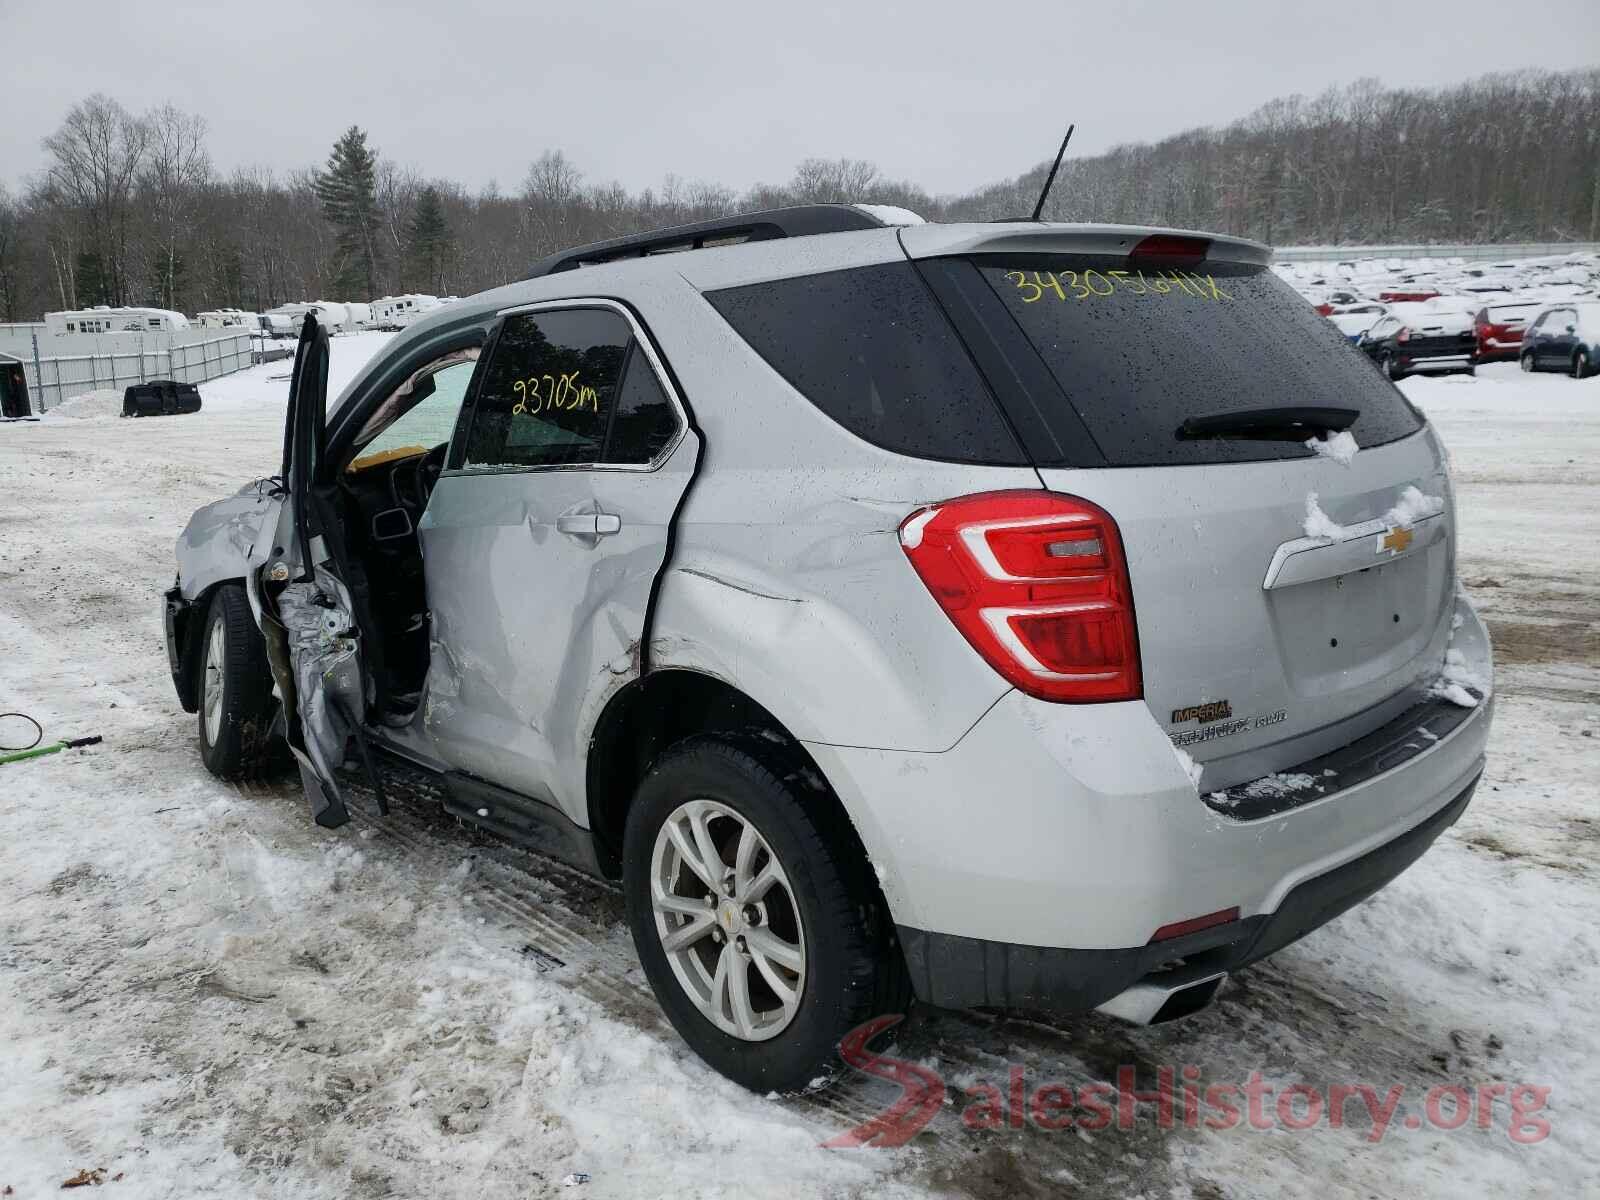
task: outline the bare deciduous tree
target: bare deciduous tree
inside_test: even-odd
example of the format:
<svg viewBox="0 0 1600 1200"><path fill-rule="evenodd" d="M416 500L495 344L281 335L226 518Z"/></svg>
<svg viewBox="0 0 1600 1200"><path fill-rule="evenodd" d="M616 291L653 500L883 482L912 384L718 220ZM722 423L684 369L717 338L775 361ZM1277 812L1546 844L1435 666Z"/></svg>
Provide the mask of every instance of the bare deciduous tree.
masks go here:
<svg viewBox="0 0 1600 1200"><path fill-rule="evenodd" d="M98 93L74 106L56 132L44 139L44 147L50 156L46 182L61 206L77 210L85 225L85 241L95 259L98 289L106 303L124 304L132 292L127 272L127 247L134 183L145 159L149 138L148 126L110 98Z"/></svg>
<svg viewBox="0 0 1600 1200"><path fill-rule="evenodd" d="M210 179L211 165L205 144L207 123L202 116L184 113L168 103L153 110L144 117L148 148L140 180L149 202L155 242L158 298L163 307L176 308L179 302L180 251L188 236L191 221L204 184Z"/></svg>

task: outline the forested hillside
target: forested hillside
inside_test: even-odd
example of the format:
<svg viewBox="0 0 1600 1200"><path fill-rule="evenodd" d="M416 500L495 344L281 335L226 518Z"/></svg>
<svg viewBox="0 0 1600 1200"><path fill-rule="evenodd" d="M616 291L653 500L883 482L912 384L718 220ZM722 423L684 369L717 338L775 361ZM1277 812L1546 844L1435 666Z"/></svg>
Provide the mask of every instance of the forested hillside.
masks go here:
<svg viewBox="0 0 1600 1200"><path fill-rule="evenodd" d="M325 165L280 175L259 167L217 172L208 153L205 117L166 107L136 115L102 94L76 105L44 144L47 169L0 192L0 320L35 319L43 310L98 304L155 304L189 311L228 305L258 310L301 298L359 299L407 290L463 294L516 279L537 258L567 245L746 209L812 201L849 200L905 205L934 220L1027 215L1048 164L961 196L932 197L913 182L889 180L865 161L805 159L787 182L738 193L720 184L671 178L641 192L585 179L580 163L559 151L528 147L529 170L516 189L475 192L385 157L352 127L332 150L307 146L308 161L326 155ZM1489 76L1440 91L1392 90L1370 79L1316 96L1278 99L1225 128L1203 128L1066 162L1045 213L1049 218L1169 224L1238 233L1276 244L1600 239L1600 69ZM1097 119L1092 111L1069 114L1083 126Z"/></svg>

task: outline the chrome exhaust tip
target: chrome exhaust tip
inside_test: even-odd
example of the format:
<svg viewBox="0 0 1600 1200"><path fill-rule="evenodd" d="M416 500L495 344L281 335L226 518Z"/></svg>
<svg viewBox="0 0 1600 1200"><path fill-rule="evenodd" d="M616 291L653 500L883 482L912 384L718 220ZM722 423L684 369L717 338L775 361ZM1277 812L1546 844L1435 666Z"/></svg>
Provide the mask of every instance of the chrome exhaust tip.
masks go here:
<svg viewBox="0 0 1600 1200"><path fill-rule="evenodd" d="M1096 1011L1138 1025L1154 1025L1188 1016L1209 1006L1226 976L1226 972L1212 972L1187 978L1179 971L1147 977L1097 1007Z"/></svg>

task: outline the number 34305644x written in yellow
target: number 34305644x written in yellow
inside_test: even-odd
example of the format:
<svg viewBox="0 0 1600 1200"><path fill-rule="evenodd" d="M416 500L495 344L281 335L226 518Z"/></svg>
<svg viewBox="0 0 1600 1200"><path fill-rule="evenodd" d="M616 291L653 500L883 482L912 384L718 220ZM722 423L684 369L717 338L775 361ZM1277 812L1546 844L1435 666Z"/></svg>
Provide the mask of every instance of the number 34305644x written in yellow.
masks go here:
<svg viewBox="0 0 1600 1200"><path fill-rule="evenodd" d="M1005 276L1021 294L1022 303L1034 303L1050 295L1063 302L1070 298L1081 301L1123 293L1138 296L1180 296L1214 302L1226 302L1234 299L1212 276L1177 270L1155 271L1112 269L1104 271L1090 269L1083 271L1010 271Z"/></svg>

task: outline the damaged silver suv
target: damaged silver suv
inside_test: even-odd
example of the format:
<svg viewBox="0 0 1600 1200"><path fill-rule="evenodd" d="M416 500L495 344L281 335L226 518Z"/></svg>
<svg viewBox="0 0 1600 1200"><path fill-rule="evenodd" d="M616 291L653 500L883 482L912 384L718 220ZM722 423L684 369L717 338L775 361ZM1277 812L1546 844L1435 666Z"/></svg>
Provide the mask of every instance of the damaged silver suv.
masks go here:
<svg viewBox="0 0 1600 1200"><path fill-rule="evenodd" d="M178 544L179 578L165 605L172 674L210 770L231 777L286 741L319 824L341 825L351 778L381 782L386 762L438 777L451 813L621 882L642 966L676 1029L715 1068L757 1090L798 1088L828 1070L844 1032L907 1003L1108 1011L1134 1021L1168 1020L1209 1003L1223 977L1328 921L1402 871L1464 810L1483 767L1491 704L1489 641L1455 581L1455 510L1443 448L1421 413L1268 269L1268 249L1237 239L1140 228L1026 223L889 226L871 210L827 206L763 213L585 247L541 264L527 280L443 308L396 337L331 404L326 332L308 322L294 367L281 473L197 512Z"/></svg>

